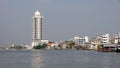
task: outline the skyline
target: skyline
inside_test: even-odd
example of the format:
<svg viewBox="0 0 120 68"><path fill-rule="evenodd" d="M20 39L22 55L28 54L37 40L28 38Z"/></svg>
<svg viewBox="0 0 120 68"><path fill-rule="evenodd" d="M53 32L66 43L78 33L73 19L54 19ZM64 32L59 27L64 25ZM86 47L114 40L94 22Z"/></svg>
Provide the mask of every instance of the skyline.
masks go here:
<svg viewBox="0 0 120 68"><path fill-rule="evenodd" d="M34 14L35 11L39 10L42 16L44 16L43 25L44 26L43 29L44 39L49 39L47 40L54 41L67 40L77 35L77 36L81 36L85 35L90 36L90 37L107 33L113 34L119 32L120 26L119 28L120 22L120 1L118 0L74 0L76 1L71 0L67 1L61 0L31 0L27 1L21 0L1 0L0 3L0 42L0 46L2 45L15 44L31 44L32 34L32 18L31 18Z"/></svg>

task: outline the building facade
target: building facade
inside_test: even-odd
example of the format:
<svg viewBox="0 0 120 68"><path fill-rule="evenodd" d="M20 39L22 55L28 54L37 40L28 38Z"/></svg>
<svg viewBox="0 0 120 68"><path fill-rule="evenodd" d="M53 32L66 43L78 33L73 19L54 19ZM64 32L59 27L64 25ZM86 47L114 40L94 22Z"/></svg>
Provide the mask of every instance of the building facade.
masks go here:
<svg viewBox="0 0 120 68"><path fill-rule="evenodd" d="M41 43L43 31L42 30L43 16L41 16L39 11L36 11L34 16L32 18L32 47L40 44Z"/></svg>
<svg viewBox="0 0 120 68"><path fill-rule="evenodd" d="M84 44L89 42L88 36L83 36L85 37L74 37L73 41L74 41L76 45L79 45Z"/></svg>
<svg viewBox="0 0 120 68"><path fill-rule="evenodd" d="M118 33L114 35L114 43L116 44L120 44L120 33Z"/></svg>
<svg viewBox="0 0 120 68"><path fill-rule="evenodd" d="M101 40L103 45L104 44L110 44L110 36L107 32L106 34L102 35Z"/></svg>

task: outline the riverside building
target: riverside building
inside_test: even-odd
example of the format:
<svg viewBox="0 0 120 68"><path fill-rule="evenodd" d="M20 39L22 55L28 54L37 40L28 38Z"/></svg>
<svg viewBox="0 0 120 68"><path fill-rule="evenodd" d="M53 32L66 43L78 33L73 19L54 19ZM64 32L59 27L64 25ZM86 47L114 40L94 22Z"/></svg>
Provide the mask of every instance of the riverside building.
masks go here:
<svg viewBox="0 0 120 68"><path fill-rule="evenodd" d="M107 32L106 34L102 35L102 39L100 40L102 40L102 44L110 44L110 36Z"/></svg>
<svg viewBox="0 0 120 68"><path fill-rule="evenodd" d="M78 45L84 44L89 42L88 36L84 36L82 37L74 37L73 40L77 46Z"/></svg>
<svg viewBox="0 0 120 68"><path fill-rule="evenodd" d="M120 44L120 33L118 33L114 35L114 43L116 44Z"/></svg>
<svg viewBox="0 0 120 68"><path fill-rule="evenodd" d="M41 16L39 11L38 10L34 13L36 14L32 17L32 47L37 45L41 44L41 40L44 38L42 38L43 32L42 28L43 20L43 16Z"/></svg>

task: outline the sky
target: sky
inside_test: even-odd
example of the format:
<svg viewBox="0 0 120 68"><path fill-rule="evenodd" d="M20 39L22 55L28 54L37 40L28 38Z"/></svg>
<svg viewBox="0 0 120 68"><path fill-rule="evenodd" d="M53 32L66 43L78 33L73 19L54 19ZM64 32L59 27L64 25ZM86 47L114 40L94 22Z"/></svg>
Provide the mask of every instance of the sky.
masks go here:
<svg viewBox="0 0 120 68"><path fill-rule="evenodd" d="M120 32L120 0L0 0L0 46L4 46L14 44L18 44L16 45L23 44L31 44L32 38L32 16L34 16L35 11L39 10L41 14L44 18L43 27L44 39L47 39L51 41L57 41L68 40L74 37L75 36L86 36L92 37L106 33L110 33L112 36L112 34Z"/></svg>

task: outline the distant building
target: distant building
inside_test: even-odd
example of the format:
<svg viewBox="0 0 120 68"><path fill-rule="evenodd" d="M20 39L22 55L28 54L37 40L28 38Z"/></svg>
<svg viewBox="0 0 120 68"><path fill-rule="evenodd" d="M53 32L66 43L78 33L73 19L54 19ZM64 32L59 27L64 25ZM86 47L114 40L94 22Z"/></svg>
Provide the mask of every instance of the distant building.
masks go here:
<svg viewBox="0 0 120 68"><path fill-rule="evenodd" d="M43 20L43 16L41 16L39 11L36 11L34 16L32 18L32 47L37 45L40 44L41 44L42 36L43 32L42 27Z"/></svg>
<svg viewBox="0 0 120 68"><path fill-rule="evenodd" d="M90 42L91 42L90 50L91 49L95 49L96 50L99 45L106 44L111 44L110 40L110 36L107 32L106 34L104 34L100 36L98 36L94 38L92 38Z"/></svg>
<svg viewBox="0 0 120 68"><path fill-rule="evenodd" d="M103 35L101 37L102 44L110 44L110 35L108 33Z"/></svg>
<svg viewBox="0 0 120 68"><path fill-rule="evenodd" d="M108 52L115 52L116 49L116 45L112 44L107 44L103 45L103 51Z"/></svg>
<svg viewBox="0 0 120 68"><path fill-rule="evenodd" d="M47 46L48 44L47 49L54 49L55 47L55 42L48 42Z"/></svg>
<svg viewBox="0 0 120 68"><path fill-rule="evenodd" d="M114 36L114 43L116 44L120 44L120 33L116 34Z"/></svg>
<svg viewBox="0 0 120 68"><path fill-rule="evenodd" d="M96 45L101 44L102 40L101 42L101 36L96 36L98 37L92 38L90 42L92 43L90 44L98 44Z"/></svg>
<svg viewBox="0 0 120 68"><path fill-rule="evenodd" d="M84 44L89 42L88 36L83 36L85 37L74 37L73 40L77 46L78 45Z"/></svg>
<svg viewBox="0 0 120 68"><path fill-rule="evenodd" d="M48 44L49 42L49 40L41 40L41 44Z"/></svg>

